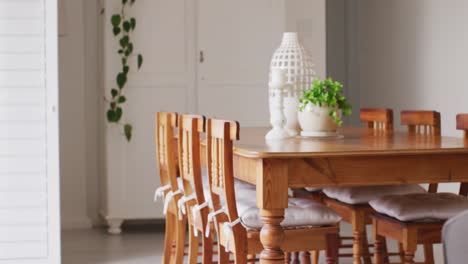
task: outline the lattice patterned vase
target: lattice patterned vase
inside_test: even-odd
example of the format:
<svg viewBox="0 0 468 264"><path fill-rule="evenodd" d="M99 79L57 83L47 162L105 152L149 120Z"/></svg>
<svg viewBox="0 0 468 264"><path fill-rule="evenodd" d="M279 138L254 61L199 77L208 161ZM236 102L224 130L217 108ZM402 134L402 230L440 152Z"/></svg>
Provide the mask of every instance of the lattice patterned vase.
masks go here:
<svg viewBox="0 0 468 264"><path fill-rule="evenodd" d="M295 32L285 32L280 46L273 55L270 67L270 83L271 81L271 70L277 68L286 70L287 82L291 88L285 91L284 100L284 113L286 120L285 128L290 136L294 136L298 135L300 130L298 120L298 110L299 98L304 90L309 89L312 85L315 75L314 66L310 56L304 47L299 41L298 34ZM271 108L273 92L269 90L270 98L270 114L272 114Z"/></svg>

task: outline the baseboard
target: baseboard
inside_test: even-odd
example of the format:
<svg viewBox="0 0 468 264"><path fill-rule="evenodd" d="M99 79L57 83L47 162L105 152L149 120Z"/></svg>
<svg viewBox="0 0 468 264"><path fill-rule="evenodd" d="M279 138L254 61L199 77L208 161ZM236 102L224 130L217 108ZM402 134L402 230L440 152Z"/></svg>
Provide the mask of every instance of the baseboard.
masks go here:
<svg viewBox="0 0 468 264"><path fill-rule="evenodd" d="M89 218L83 217L85 218L71 218L73 219L67 218L62 218L61 221L61 228L62 230L79 229L83 229L92 228L93 225L91 220Z"/></svg>

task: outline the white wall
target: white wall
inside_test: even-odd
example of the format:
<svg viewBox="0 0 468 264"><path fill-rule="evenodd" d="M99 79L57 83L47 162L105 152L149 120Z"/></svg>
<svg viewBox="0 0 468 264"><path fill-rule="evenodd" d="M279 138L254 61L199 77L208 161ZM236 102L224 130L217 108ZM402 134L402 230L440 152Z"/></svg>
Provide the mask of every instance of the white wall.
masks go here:
<svg viewBox="0 0 468 264"><path fill-rule="evenodd" d="M85 85L84 60L84 48L83 5L81 1L68 0L61 3L65 6L61 9L66 13L60 17L64 21L66 26L61 28L62 34L59 40L59 69L60 79L59 83L60 105L60 137L61 177L61 208L63 225L67 227L80 227L90 225L87 217L86 196L86 163L85 130L86 126L85 121L84 89Z"/></svg>
<svg viewBox="0 0 468 264"><path fill-rule="evenodd" d="M464 0L452 0L449 4L436 0L424 0L406 1L402 0L386 1L363 0L360 6L360 49L359 74L361 87L360 96L362 106L385 106L394 108L396 114L403 109L433 109L441 112L443 134L461 136L460 132L455 132L455 114L462 112L468 112L466 101L468 97L468 81L466 74L468 67L468 2ZM400 122L398 117L395 122Z"/></svg>
<svg viewBox="0 0 468 264"><path fill-rule="evenodd" d="M61 112L60 117L60 147L61 169L61 212L63 228L76 228L89 227L93 223L98 223L97 209L98 203L99 170L102 159L99 137L100 137L100 126L102 114L99 107L102 100L99 84L100 79L99 35L98 19L99 11L99 1L89 1L61 0L60 12L61 34L59 41L60 101Z"/></svg>

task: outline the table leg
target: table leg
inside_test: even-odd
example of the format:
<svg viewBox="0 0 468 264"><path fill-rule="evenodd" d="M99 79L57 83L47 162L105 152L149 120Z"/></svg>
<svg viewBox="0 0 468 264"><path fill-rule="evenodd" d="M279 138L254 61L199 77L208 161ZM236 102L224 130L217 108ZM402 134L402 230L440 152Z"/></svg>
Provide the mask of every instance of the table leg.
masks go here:
<svg viewBox="0 0 468 264"><path fill-rule="evenodd" d="M282 160L263 160L262 165L261 173L257 173L257 206L259 207L263 223L264 223L260 233L260 240L264 249L260 255L260 264L284 263L284 253L281 248L284 238L284 230L280 224L284 219L284 215L285 209L288 205L288 170L287 163Z"/></svg>
<svg viewBox="0 0 468 264"><path fill-rule="evenodd" d="M284 263L284 253L281 249L281 245L283 241L284 235L284 231L280 224L284 218L284 211L282 212L277 211L273 210L261 210L262 220L264 224L261 230L260 239L264 249L261 253L260 258L260 263Z"/></svg>

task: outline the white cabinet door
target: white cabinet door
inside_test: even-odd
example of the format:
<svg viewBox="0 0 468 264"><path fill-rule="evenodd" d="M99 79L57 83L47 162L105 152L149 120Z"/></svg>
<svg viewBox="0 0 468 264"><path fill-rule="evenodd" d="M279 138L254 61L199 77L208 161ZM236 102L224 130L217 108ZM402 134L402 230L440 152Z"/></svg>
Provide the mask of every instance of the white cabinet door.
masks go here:
<svg viewBox="0 0 468 264"><path fill-rule="evenodd" d="M199 112L208 116L213 116L240 121L242 126L268 125L268 96L267 89L269 65L272 53L279 44L284 27L285 9L282 1L272 0L235 0L204 0L198 2L198 26L197 35L199 52L198 77L198 106Z"/></svg>
<svg viewBox="0 0 468 264"><path fill-rule="evenodd" d="M59 231L60 227L59 214L58 139L57 86L57 0L0 0L0 263L17 264L15 263L55 264L60 262L60 254Z"/></svg>

